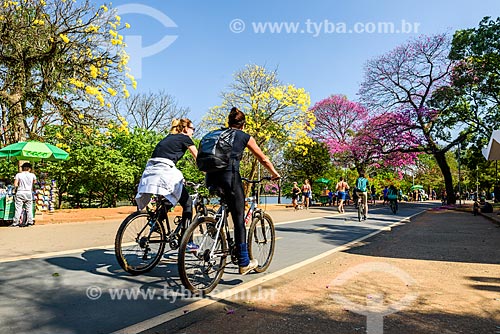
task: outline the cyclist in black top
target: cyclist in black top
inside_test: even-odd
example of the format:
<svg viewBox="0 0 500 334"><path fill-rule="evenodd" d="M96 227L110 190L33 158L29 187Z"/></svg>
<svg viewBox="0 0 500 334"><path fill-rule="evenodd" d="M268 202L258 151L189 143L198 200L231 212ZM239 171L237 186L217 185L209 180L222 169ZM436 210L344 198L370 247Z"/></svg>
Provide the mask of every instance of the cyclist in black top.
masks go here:
<svg viewBox="0 0 500 334"><path fill-rule="evenodd" d="M197 154L197 149L192 139L195 128L190 119L185 119L173 119L170 133L157 144L150 159L149 159L140 181L138 188L138 193L136 199L139 210L141 210L148 204L152 194L158 195L162 195L175 205L178 201L183 208L182 219L181 223L187 225L192 218L192 200L187 190L184 185L184 179L181 171L176 168L175 164L179 161L188 149L191 154L196 160Z"/></svg>
<svg viewBox="0 0 500 334"><path fill-rule="evenodd" d="M259 147L253 137L242 131L245 125L245 114L233 106L228 117L228 126L237 130L235 134L231 156L231 162L227 169L222 171L210 172L206 174L206 182L207 186L214 186L222 189L225 201L228 205L234 225L235 240L239 255L238 262L240 274L246 274L258 266L258 263L256 259L250 261L248 251L248 247L246 241L246 232L244 220L245 200L243 186L239 168L244 149L248 148L265 168L269 170L273 179L278 179L280 176L268 158Z"/></svg>

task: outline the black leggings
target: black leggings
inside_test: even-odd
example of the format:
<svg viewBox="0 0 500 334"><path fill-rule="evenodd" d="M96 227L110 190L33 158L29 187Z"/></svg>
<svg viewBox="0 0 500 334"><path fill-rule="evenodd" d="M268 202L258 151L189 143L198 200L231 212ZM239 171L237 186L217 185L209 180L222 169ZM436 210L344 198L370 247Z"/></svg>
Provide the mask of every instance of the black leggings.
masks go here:
<svg viewBox="0 0 500 334"><path fill-rule="evenodd" d="M179 203L182 207L183 211L182 212L182 220L183 224L186 220L192 221L192 199L187 190L185 186L183 186L180 198L179 199Z"/></svg>
<svg viewBox="0 0 500 334"><path fill-rule="evenodd" d="M215 186L221 188L224 194L224 199L228 206L233 221L234 227L235 242L237 246L246 242L246 230L244 225L245 205L245 200L243 186L239 171L234 172L228 171L222 172L206 173L206 183L208 187Z"/></svg>

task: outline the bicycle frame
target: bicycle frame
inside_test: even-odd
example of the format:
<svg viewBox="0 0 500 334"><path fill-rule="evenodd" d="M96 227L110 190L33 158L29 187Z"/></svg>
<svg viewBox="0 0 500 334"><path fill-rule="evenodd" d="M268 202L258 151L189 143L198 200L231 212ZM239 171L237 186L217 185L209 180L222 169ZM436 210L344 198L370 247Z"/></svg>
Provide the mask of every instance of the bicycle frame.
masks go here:
<svg viewBox="0 0 500 334"><path fill-rule="evenodd" d="M234 256L235 248L233 237L231 235L227 219L228 217L228 209L227 204L220 195L220 206L216 214L216 219L217 221L215 227L217 232L214 239L218 240L220 233L224 232L225 233L230 255ZM256 192L256 188L255 184L258 183L242 177L242 180L252 183L252 196L245 199L245 203L250 203L250 206L246 212L244 220L245 227L256 217L260 219L263 219L262 210L258 206ZM209 258L212 259L214 258L215 249L217 245L214 243L211 248L209 254ZM206 238L205 236L200 246L204 246ZM232 260L233 263L237 263L237 260L234 258ZM227 254L223 254L222 256L227 256ZM200 247L201 250L204 247Z"/></svg>
<svg viewBox="0 0 500 334"><path fill-rule="evenodd" d="M180 221L181 217L177 216L174 220L174 224L177 225L172 234L172 230L168 216L168 212L173 208L172 204L164 198L159 199L159 206L154 210L149 210L147 207L147 211L150 216L153 223L150 227L149 235L151 235L156 227L156 223L166 225L166 237L164 241L160 240L150 240L149 243L169 243L172 249L177 248L178 244L171 244L176 241L172 237L178 236L183 227ZM194 188L195 193L190 195L192 200L192 207L203 216L208 214L204 201L205 197L198 192L199 187L203 184L196 184L189 181L185 184ZM186 229L188 226L184 226Z"/></svg>

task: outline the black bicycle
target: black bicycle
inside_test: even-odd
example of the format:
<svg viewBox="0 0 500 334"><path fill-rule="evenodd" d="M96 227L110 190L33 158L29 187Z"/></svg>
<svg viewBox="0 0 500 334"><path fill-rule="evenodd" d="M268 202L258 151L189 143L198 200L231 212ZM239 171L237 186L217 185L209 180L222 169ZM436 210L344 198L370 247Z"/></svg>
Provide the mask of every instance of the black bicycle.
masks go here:
<svg viewBox="0 0 500 334"><path fill-rule="evenodd" d="M389 198L390 208L394 215L395 214L396 214L398 210L398 206L397 199L398 198L394 199Z"/></svg>
<svg viewBox="0 0 500 334"><path fill-rule="evenodd" d="M230 231L228 220L228 210L227 203L222 199L220 191L217 195L221 197L219 209L214 217L202 217L189 226L181 242L178 261L179 273L183 285L193 293L203 295L209 293L216 287L222 276L229 256L230 263L238 265L238 256L235 241ZM258 267L253 270L257 272L264 272L269 266L273 257L276 241L274 224L272 219L265 211L258 207L256 199L258 184L265 180L271 180L270 176L259 180L241 179L252 184L252 197L246 199L251 204L245 217L245 224L251 222L248 232L248 238L247 242L250 259L258 259ZM197 250L189 249L188 244L191 240L198 246Z"/></svg>
<svg viewBox="0 0 500 334"><path fill-rule="evenodd" d="M364 201L364 196L368 196L366 192L362 192L358 190L357 194L358 198L357 203L357 209L358 221L361 222L361 220L366 220L366 209Z"/></svg>
<svg viewBox="0 0 500 334"><path fill-rule="evenodd" d="M115 255L120 266L127 272L133 275L138 275L152 270L159 262L165 251L166 244L168 244L171 250L177 250L184 232L188 226L183 226L180 215L174 218L175 230L171 227L168 216L168 212L175 206L162 196L153 196L152 200L145 211L138 211L131 214L123 221L118 230L115 239ZM215 215L215 211L207 206L209 201L207 196L202 195L199 191L199 187L203 184L197 184L187 181L185 185L193 187L195 193L191 195L193 200L193 206L196 211L193 221L194 223L199 217L206 216L211 216Z"/></svg>

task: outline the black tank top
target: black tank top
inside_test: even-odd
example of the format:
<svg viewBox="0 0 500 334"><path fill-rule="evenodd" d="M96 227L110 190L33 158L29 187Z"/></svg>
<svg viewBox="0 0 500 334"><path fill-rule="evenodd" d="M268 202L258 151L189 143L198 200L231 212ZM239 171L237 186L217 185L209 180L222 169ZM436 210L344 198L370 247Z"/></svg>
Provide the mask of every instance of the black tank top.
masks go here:
<svg viewBox="0 0 500 334"><path fill-rule="evenodd" d="M241 130L236 130L231 156L231 159L234 159L234 163L235 171L239 171L240 163L240 162L242 158L243 152L247 145L250 138L250 135L246 133ZM228 166L227 170L232 171L232 165L234 164L230 164L230 166Z"/></svg>

